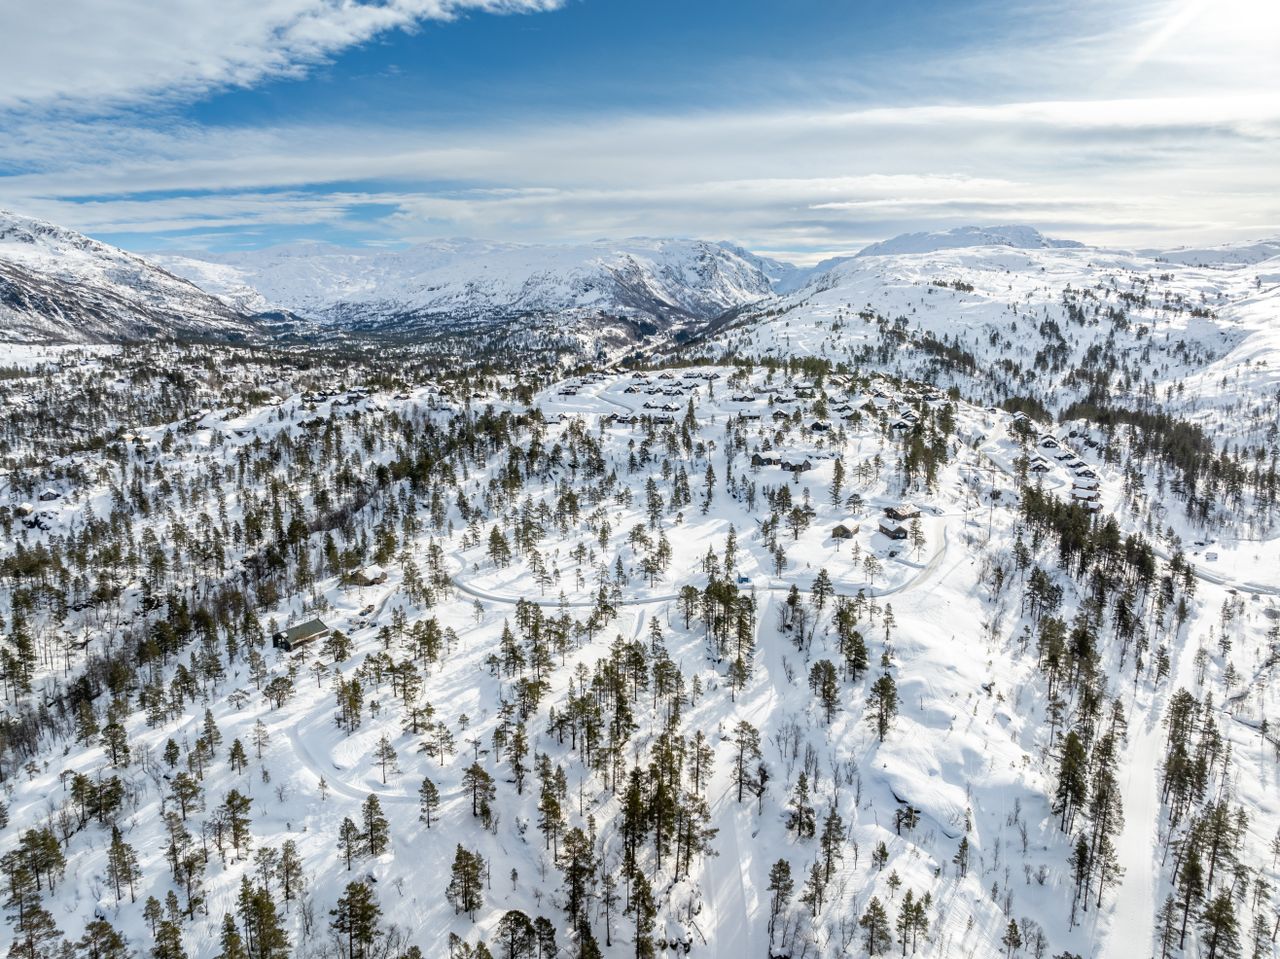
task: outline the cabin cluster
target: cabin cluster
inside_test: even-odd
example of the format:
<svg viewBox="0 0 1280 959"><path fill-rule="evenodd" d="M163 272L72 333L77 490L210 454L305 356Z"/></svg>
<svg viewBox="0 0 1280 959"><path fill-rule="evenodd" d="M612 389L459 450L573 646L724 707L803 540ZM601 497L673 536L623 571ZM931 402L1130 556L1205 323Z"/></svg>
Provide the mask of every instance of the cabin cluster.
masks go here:
<svg viewBox="0 0 1280 959"><path fill-rule="evenodd" d="M909 529L906 523L912 519L920 516L920 509L912 504L904 503L886 507L879 523L879 532L893 540L905 540L909 534Z"/></svg>
<svg viewBox="0 0 1280 959"><path fill-rule="evenodd" d="M1040 435L1037 441L1038 452L1029 460L1028 471L1040 477L1053 471L1055 463L1068 472L1072 483L1070 498L1078 504L1092 511L1100 510L1098 475L1095 470L1076 453L1065 445L1064 441L1049 432Z"/></svg>

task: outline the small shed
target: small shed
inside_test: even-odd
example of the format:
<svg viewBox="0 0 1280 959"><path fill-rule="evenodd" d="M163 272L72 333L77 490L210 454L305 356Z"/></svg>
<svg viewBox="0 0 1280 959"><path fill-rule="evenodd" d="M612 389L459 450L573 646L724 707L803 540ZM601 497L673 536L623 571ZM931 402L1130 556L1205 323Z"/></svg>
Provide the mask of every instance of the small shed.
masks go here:
<svg viewBox="0 0 1280 959"><path fill-rule="evenodd" d="M283 649L287 651L293 651L307 644L328 636L333 631L324 622L318 619L313 619L275 634L272 639L273 648Z"/></svg>

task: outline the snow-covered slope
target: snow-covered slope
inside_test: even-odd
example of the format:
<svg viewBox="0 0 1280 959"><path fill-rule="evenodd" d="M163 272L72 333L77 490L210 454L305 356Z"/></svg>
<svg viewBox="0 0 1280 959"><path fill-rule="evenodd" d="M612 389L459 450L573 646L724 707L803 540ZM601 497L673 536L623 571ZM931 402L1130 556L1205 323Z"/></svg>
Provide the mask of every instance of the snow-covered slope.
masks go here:
<svg viewBox="0 0 1280 959"><path fill-rule="evenodd" d="M725 245L696 240L634 239L620 243L600 242L575 246L538 246L463 240L433 242L398 251L350 250L321 246L291 246L247 253L158 258L163 265L240 308L282 308L322 323L348 328L406 333L459 323L525 321L554 317L556 322L603 316L624 317L663 328L674 322L709 318L772 293L772 281L789 279L793 269Z"/></svg>
<svg viewBox="0 0 1280 959"><path fill-rule="evenodd" d="M710 329L706 343L711 355L808 355L960 388L965 395L987 404L1000 404L1014 397L1029 398L1057 414L1079 399L1105 394L1113 402L1141 406L1159 398L1169 412L1250 443L1266 439L1280 355L1280 258L1262 259L1231 267L1223 256L1213 265L1197 266L1169 263L1168 256L1080 247L987 245L859 256L830 263L797 290ZM1260 406L1249 406L1247 396L1267 400ZM913 244L891 240L879 249ZM1262 253L1265 243L1247 248Z"/></svg>
<svg viewBox="0 0 1280 959"><path fill-rule="evenodd" d="M209 295L188 280L181 279L132 254L46 222L0 211L0 340L21 341L103 342L141 339L167 335L195 338L241 338L257 331L257 324L244 312Z"/></svg>
<svg viewBox="0 0 1280 959"><path fill-rule="evenodd" d="M1196 266L1236 267L1259 264L1267 260L1276 260L1276 272L1280 274L1280 236L1267 239L1208 247L1198 247L1148 251L1152 256L1167 262Z"/></svg>
<svg viewBox="0 0 1280 959"><path fill-rule="evenodd" d="M945 231L908 233L867 246L856 255L862 257L935 252L941 250L993 246L1021 249L1043 249L1080 248L1084 245L1076 241L1049 238L1029 226L1007 225L987 227L965 226Z"/></svg>

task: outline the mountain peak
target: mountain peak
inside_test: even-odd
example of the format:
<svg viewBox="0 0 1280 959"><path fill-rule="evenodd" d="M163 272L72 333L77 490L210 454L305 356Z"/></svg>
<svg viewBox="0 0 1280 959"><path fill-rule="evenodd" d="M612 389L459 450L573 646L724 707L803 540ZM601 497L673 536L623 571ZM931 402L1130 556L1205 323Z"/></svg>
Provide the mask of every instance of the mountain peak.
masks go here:
<svg viewBox="0 0 1280 959"><path fill-rule="evenodd" d="M1084 248L1084 244L1075 241L1049 238L1033 227L1022 225L999 225L995 226L964 226L942 231L907 233L867 246L858 253L857 257L888 255L929 253L941 250L988 246L998 246L1022 249Z"/></svg>

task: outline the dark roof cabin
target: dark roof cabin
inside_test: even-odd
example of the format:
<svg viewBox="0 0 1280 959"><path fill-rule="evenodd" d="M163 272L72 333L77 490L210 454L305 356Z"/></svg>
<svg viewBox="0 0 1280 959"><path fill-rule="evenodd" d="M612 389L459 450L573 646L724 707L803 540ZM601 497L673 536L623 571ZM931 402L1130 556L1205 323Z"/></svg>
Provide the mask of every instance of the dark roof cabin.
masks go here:
<svg viewBox="0 0 1280 959"><path fill-rule="evenodd" d="M859 524L852 520L846 520L836 524L832 530L832 538L837 539L851 539L859 530Z"/></svg>
<svg viewBox="0 0 1280 959"><path fill-rule="evenodd" d="M351 577L352 582L359 586L370 586L385 583L387 579L387 572L378 565L370 565L354 572Z"/></svg>
<svg viewBox="0 0 1280 959"><path fill-rule="evenodd" d="M294 651L311 642L327 637L333 630L319 619L313 619L275 634L272 639L272 647L290 651Z"/></svg>
<svg viewBox="0 0 1280 959"><path fill-rule="evenodd" d="M904 503L884 508L884 513L889 519L900 522L920 516L920 510L913 505Z"/></svg>
<svg viewBox="0 0 1280 959"><path fill-rule="evenodd" d="M907 528L900 523L886 518L879 521L879 531L886 536L892 539L899 540L907 539L908 533Z"/></svg>

